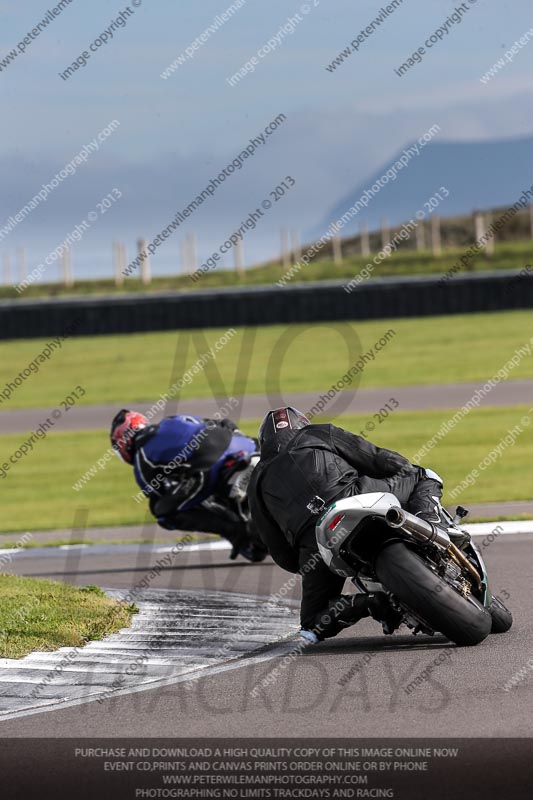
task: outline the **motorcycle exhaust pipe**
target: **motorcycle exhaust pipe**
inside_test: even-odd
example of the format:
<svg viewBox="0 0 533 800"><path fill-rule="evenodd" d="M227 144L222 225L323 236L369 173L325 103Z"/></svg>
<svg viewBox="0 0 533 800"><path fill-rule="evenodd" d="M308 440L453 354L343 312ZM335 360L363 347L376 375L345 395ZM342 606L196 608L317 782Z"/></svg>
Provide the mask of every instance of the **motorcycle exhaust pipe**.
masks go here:
<svg viewBox="0 0 533 800"><path fill-rule="evenodd" d="M391 507L387 512L385 516L385 520L388 525L393 528L401 528L413 536L420 541L437 543L446 549L450 547L451 541L447 533L438 528L433 524L414 515L398 507Z"/></svg>
<svg viewBox="0 0 533 800"><path fill-rule="evenodd" d="M434 542L442 546L453 557L457 564L467 570L475 580L478 590L482 591L482 582L479 573L466 557L463 552L452 543L448 535L433 524L397 507L390 507L385 516L385 520L390 527L403 529L419 541L428 542Z"/></svg>

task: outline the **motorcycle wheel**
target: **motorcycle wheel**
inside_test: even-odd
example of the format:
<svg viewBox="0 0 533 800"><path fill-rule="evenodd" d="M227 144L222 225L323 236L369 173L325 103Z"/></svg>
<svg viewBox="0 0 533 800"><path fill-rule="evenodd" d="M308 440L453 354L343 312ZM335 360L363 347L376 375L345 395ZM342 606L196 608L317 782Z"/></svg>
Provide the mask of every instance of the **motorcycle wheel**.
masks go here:
<svg viewBox="0 0 533 800"><path fill-rule="evenodd" d="M489 610L492 620L491 634L492 633L496 634L506 632L511 628L513 622L513 618L511 613L501 601L499 598L493 596L492 603Z"/></svg>
<svg viewBox="0 0 533 800"><path fill-rule="evenodd" d="M483 641L491 633L492 617L488 610L474 597L466 598L459 594L429 568L423 559L401 542L396 542L385 547L377 556L375 570L379 581L403 603L426 622L432 629L441 633L459 646L473 646Z"/></svg>

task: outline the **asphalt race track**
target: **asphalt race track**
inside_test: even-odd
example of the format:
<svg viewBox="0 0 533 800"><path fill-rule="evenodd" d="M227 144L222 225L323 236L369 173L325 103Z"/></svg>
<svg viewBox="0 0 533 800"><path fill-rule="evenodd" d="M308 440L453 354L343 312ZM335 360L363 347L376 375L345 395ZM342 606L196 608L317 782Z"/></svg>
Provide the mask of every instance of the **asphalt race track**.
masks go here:
<svg viewBox="0 0 533 800"><path fill-rule="evenodd" d="M479 382L420 386L385 387L374 389L360 389L356 391L342 391L342 413L375 413L394 396L403 411L418 410L456 409L467 403L481 386ZM261 419L269 408L290 404L307 412L318 402L321 392L290 394L283 398L278 395L249 395L243 398L242 407L237 413L239 420ZM57 428L63 430L84 430L108 428L112 418L119 408L119 403L109 405L81 406L71 408L68 415L63 416ZM533 380L514 380L499 383L490 392L490 406L507 406L530 403L533 392ZM25 432L37 427L50 412L48 408L12 409L9 414L0 412L0 434ZM169 403L169 407L153 418L157 420L172 413L195 414L208 417L219 410L221 401L215 398L201 398ZM154 403L134 403L135 409L145 414Z"/></svg>
<svg viewBox="0 0 533 800"><path fill-rule="evenodd" d="M400 632L385 638L376 622L365 620L339 637L288 658L287 642L269 647L263 660L244 657L216 671L208 671L188 687L175 683L109 698L103 703L90 702L0 722L2 736L77 737L81 736L276 737L298 736L419 737L532 736L531 697L533 623L527 612L533 580L533 535L518 534L499 537L483 549L495 593L506 599L516 618L510 633L492 636L475 648L456 648L441 637L422 637ZM30 552L10 563L10 570L19 574L63 579L73 583L130 589L140 582L157 558L157 550L131 547L105 555L88 547L49 551L46 557ZM291 576L267 561L259 565L228 561L224 549L180 553L179 557L154 580L150 588L217 591L266 597L278 591ZM433 670L426 680L406 693L406 687L432 664ZM503 689L504 684L523 669L522 678L509 692Z"/></svg>

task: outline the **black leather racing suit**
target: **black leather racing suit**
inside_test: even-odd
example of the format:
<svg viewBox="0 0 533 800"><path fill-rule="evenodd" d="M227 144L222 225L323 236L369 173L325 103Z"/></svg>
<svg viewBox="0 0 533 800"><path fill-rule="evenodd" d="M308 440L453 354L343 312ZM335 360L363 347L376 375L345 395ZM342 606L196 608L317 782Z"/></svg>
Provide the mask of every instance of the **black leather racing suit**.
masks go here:
<svg viewBox="0 0 533 800"><path fill-rule="evenodd" d="M345 579L333 573L318 556L315 533L316 516L306 507L317 494L328 505L342 498L367 492L393 492L410 513L431 513L442 494L442 486L438 481L427 478L425 471L394 451L380 448L361 437L330 424L315 424L296 431L283 431L265 443L261 450L261 459L253 474L248 491L252 517L273 559L284 569L302 575L301 626L311 631L332 601L340 595ZM341 629L334 626L325 635L334 635Z"/></svg>

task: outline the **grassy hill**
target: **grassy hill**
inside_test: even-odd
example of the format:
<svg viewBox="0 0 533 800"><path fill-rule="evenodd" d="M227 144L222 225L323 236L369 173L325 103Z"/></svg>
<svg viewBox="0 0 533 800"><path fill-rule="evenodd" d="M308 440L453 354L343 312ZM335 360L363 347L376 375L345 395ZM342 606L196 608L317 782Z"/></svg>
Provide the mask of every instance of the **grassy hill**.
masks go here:
<svg viewBox="0 0 533 800"><path fill-rule="evenodd" d="M188 275L154 277L150 286L144 286L139 279L127 279L123 287L116 287L112 280L79 280L73 288L67 289L59 283L30 285L20 296L13 287L0 286L0 299L27 299L44 297L109 294L123 295L130 292L187 291L232 286L272 285L281 280L288 270L278 263L270 263L247 269L241 279L233 270L207 272L198 281L193 282ZM429 250L423 251L400 250L372 269L372 277L436 274L444 273L453 266L465 251L464 247L453 247L437 258ZM304 282L327 280L352 280L367 264L372 263L372 256L349 255L339 264L335 264L330 256L316 260L301 268L289 281L291 285ZM528 263L533 263L533 241L528 240L516 242L504 242L497 244L492 258L482 253L473 258L469 270L479 272L500 269L521 269Z"/></svg>

